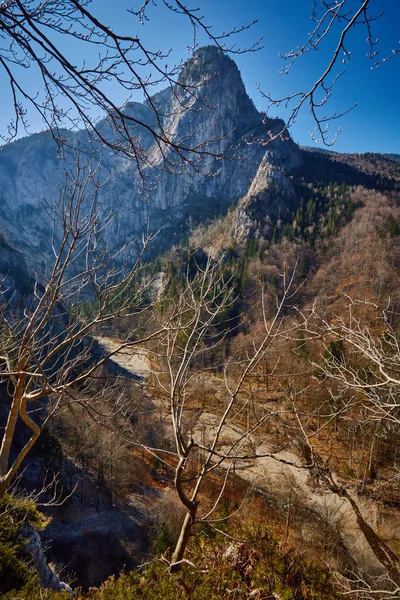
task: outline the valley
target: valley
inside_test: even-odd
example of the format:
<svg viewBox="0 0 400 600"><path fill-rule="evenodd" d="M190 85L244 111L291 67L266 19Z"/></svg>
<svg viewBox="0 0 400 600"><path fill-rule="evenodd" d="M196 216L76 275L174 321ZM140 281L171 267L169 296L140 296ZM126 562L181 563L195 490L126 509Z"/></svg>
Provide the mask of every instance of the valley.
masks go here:
<svg viewBox="0 0 400 600"><path fill-rule="evenodd" d="M321 481L316 481L294 453L287 450L273 451L273 444L265 445L265 435L256 435L249 439L253 449L253 453L259 455L258 459L239 461L234 470L236 476L250 484L251 488L256 488L258 494L266 494L274 498L278 505L285 506L290 519L290 503L294 503L303 510L307 509L314 513L316 519L323 520L329 518L329 525L336 531L347 554L355 558L359 568L363 568L379 577L385 574L385 569L374 550L375 546L361 528L357 519L357 515L348 499L344 495L333 492ZM195 440L210 445L219 422L217 415L189 407L197 415L191 419L191 426L195 434ZM358 505L367 525L376 528L378 520L380 530L390 530L392 524L397 522L392 511L379 510L372 499L364 498ZM113 359L121 367L128 370L132 375L146 378L151 372L149 365L144 361L142 356L125 352L118 352ZM228 426L225 436L229 438L229 443L240 439L245 432L245 428ZM257 399L258 403L267 402L280 402L272 388L266 395L262 387ZM108 338L98 339L109 351L118 347L118 343ZM357 502L357 489L351 485L349 492L353 498L353 502ZM222 382L213 377L216 396ZM207 388L207 375L200 378L202 387ZM341 485L338 475L332 472L332 477L337 485ZM400 542L400 536L395 538L396 542ZM290 487L289 499L287 492ZM159 406L160 413L163 408Z"/></svg>
<svg viewBox="0 0 400 600"><path fill-rule="evenodd" d="M210 79L181 111L178 90L170 87L152 97L164 118L162 126L180 136L212 140L204 172L190 167L184 173L156 170L166 158L152 137L142 136L151 160L146 168L146 191L136 162L99 145L89 156L90 141L82 131L70 131L70 143L79 139L84 151L76 160L72 151L61 160L49 133L35 134L7 145L0 154L1 383L0 420L4 432L0 460L1 490L0 539L10 575L0 581L11 599L17 578L26 598L69 598L72 591L41 588L35 569L25 571L17 521L43 527L41 538L50 567L71 583L76 599L193 597L193 579L208 597L306 599L350 597L364 600L396 598L400 584L400 319L400 163L393 154L343 154L300 147L290 138L281 119L267 119L248 97L236 64L219 49L208 45L184 65L179 77L184 91ZM124 110L144 119L152 117L149 103L129 103ZM20 496L32 495L32 507L21 517ZM35 503L50 520L45 525L35 513ZM110 123L105 118L98 127L106 131Z"/></svg>

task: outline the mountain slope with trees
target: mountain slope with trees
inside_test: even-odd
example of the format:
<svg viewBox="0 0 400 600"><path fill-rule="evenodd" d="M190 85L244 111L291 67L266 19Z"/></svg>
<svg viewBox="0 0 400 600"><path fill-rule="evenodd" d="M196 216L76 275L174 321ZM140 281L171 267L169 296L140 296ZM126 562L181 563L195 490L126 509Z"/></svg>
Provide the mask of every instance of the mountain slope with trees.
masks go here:
<svg viewBox="0 0 400 600"><path fill-rule="evenodd" d="M42 483L45 470L58 475L66 487L66 505L53 511L55 532L65 519L72 536L64 546L75 554L73 518L88 523L86 555L100 538L98 557L105 539L90 529L90 510L108 515L129 514L149 539L140 552L165 552L160 564L174 571L183 559L184 570L164 582L163 593L175 594L182 587L187 595L224 575L216 597L231 588L256 597L266 593L306 599L328 591L335 598L327 572L297 558L290 545L316 559L317 549L346 593L361 585L365 597L379 584L389 598L399 584L399 542L395 529L399 519L398 439L399 299L400 172L397 160L378 155L349 155L303 152L286 136L265 147L244 142L237 157L228 156L213 178L167 176L144 206L131 189L135 176L125 158L104 155L105 167L116 171L114 183L87 212L80 213L80 199L101 187L72 180L70 187L81 192L76 211L73 193L60 202L62 227L51 237L38 211L41 186L61 176L60 163L42 148L52 143L44 133L8 146L1 157L6 191L17 190L18 207L2 216L10 240L2 242L2 259L9 278L3 294L2 362L12 409L4 389L2 417L8 418L2 447L4 492L24 458L26 487L34 488L30 473ZM236 67L217 50L206 48L182 70L189 83L213 74L208 92L216 95L215 121L194 110L172 118L171 126L184 132L207 123L220 152L233 125L238 127L235 140L257 133L261 118L246 95ZM166 227L159 235L169 251L144 264L123 253L125 264L115 259L115 246L97 258L101 219L110 207L118 211L105 240L118 245L126 230L136 234L154 205ZM229 514L239 512L244 504L249 522L257 509L278 527L285 551L267 534L268 558L247 531L224 529ZM113 366L110 353L104 355L89 335L119 337L117 349L132 352L136 346L148 362L150 373L145 381ZM65 233L51 278L46 280L45 271L30 285L35 258L33 226L40 228L40 244L56 243L60 231ZM124 575L116 584L112 579L92 595L135 594L141 581L156 598L160 573L155 565L142 576ZM43 181L32 189L15 161L21 147L32 153L32 169L41 170ZM300 470L307 482L303 489L289 477L278 491L270 461ZM345 503L352 524L340 522L343 512L332 510L333 503L311 504L309 489L315 497L335 498L335 505ZM137 508L140 494L160 499L160 514L146 504L147 522ZM250 570L240 563L232 581L226 572L226 553L238 553ZM373 563L363 564L365 554L351 554L356 535L374 558ZM68 271L70 253L76 246L78 256L85 256L85 268ZM4 542L13 561L19 548L14 531ZM257 474L257 490L251 492L241 471ZM231 550L214 537L225 533L237 537ZM33 443L19 429L18 416L35 433ZM126 531L112 542L126 557ZM168 91L153 98L166 106L175 101ZM220 78L226 77L235 93L228 101ZM29 417L26 407L33 399L40 401ZM17 238L18 224L27 234L22 245ZM208 578L209 555L218 563ZM12 242L22 250L12 261ZM259 562L272 560L267 575ZM23 202L29 190L33 203ZM17 454L32 446L36 452ZM14 276L20 263L23 276Z"/></svg>

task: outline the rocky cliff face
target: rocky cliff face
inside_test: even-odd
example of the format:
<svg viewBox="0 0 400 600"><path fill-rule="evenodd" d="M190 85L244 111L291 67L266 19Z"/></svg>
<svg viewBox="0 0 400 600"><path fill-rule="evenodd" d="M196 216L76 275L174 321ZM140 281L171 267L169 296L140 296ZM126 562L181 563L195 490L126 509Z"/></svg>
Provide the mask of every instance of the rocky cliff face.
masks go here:
<svg viewBox="0 0 400 600"><path fill-rule="evenodd" d="M61 581L57 573L50 568L46 560L39 533L29 524L24 524L20 530L20 536L25 542L21 550L21 555L37 572L39 579L40 585L46 588L56 591L65 592L72 597L73 592L70 586Z"/></svg>
<svg viewBox="0 0 400 600"><path fill-rule="evenodd" d="M285 202L285 194L292 194L286 175L301 161L298 147L289 139L276 139L266 146L251 142L255 139L267 139L271 130L278 131L284 126L279 120L265 122L247 95L236 64L215 47L204 47L184 66L179 80L186 84L185 91L167 89L155 95L153 100L163 113L163 128L177 139L190 135L192 142L200 144L207 140L206 148L212 153L224 153L227 157L216 162L211 156L203 160L199 171L189 168L187 173L180 175L157 170L157 165L161 164L161 150L154 145L152 136L144 131L141 143L150 151L152 165L145 172L149 184L146 199L141 193L141 180L136 166L132 160L101 150L94 154L94 161L101 160L103 178L110 181L100 190L99 201L106 211L114 211L115 219L107 231L108 243L114 248L140 235L149 220L152 232L161 228L157 247L167 247L186 231L188 218L197 221L212 217L243 197L248 198L241 221L250 220L254 229L254 211L275 211L278 204ZM49 133L40 133L17 141L0 151L0 228L5 234L6 240L24 255L28 270L33 276L35 267L49 250L51 223L43 208L43 201L51 205L58 199L66 171L74 171L73 151L62 159L57 156L57 148ZM125 109L147 123L154 124L154 113L148 104L131 103ZM90 149L84 132L69 132L68 136L73 146L78 140L82 149ZM238 223L238 235L246 235L246 227ZM187 91L188 85L197 90L195 96ZM110 126L105 120L100 126L105 130Z"/></svg>
<svg viewBox="0 0 400 600"><path fill-rule="evenodd" d="M267 150L261 162L247 194L241 199L234 218L232 237L238 241L244 242L249 238L256 238L261 235L261 231L269 217L275 219L280 215L284 215L297 199L292 183L287 176L288 170L300 165L300 158L293 148L291 144L281 144L277 151Z"/></svg>

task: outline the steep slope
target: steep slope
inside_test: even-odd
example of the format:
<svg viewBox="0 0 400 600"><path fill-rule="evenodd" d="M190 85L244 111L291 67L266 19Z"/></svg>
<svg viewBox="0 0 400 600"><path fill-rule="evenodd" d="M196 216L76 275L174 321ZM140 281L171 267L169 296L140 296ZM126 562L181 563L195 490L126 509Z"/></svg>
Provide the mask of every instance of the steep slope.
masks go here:
<svg viewBox="0 0 400 600"><path fill-rule="evenodd" d="M284 215L296 201L296 194L293 186L287 175L288 171L291 172L294 168L299 166L300 162L298 154L294 152L292 146L282 144L278 152L267 150L248 192L239 205L234 221L233 236L236 241L244 242L250 238L256 239L262 237L262 230L268 218L276 220L279 215Z"/></svg>
<svg viewBox="0 0 400 600"><path fill-rule="evenodd" d="M279 185L287 186L285 174L300 162L298 148L289 138L273 140L267 150L261 143L251 143L257 139L267 140L271 130L280 131L284 125L280 120L263 122L263 118L247 95L236 64L215 47L204 47L186 63L180 75L180 82L186 83L184 88L169 88L155 95L152 101L159 106L163 121L163 128L177 139L190 137L192 143L209 152L195 167L189 164L186 172L178 174L171 164L171 172L160 171L161 153L169 154L168 148L152 147L153 138L144 131L141 144L150 151L151 166L139 175L135 162L99 148L94 150L84 132L66 132L69 141L62 158L57 156L57 148L49 133L36 134L17 141L4 148L0 154L0 226L8 238L27 258L29 269L32 274L36 263L41 263L49 250L51 223L42 206L43 201L51 205L59 198L66 171L73 173L75 169L74 152L67 149L79 143L81 150L88 151L85 160L101 161L101 180L109 180L99 193L99 202L107 213L112 210L116 217L107 232L107 240L112 248L141 234L150 221L151 231L162 229L157 246L165 248L187 232L188 218L197 222L222 212L246 194L263 160L263 177L270 178L271 169L275 174L279 163ZM130 103L125 110L154 126L154 113L147 104ZM146 194L141 193L143 175L146 182ZM105 130L111 126L104 120L99 126ZM225 159L216 161L214 155L225 154Z"/></svg>

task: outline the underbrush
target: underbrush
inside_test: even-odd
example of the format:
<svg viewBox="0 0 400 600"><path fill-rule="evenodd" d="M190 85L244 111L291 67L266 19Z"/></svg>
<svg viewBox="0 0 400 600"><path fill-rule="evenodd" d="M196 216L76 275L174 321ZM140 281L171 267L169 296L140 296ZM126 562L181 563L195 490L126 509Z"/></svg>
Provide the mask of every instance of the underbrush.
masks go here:
<svg viewBox="0 0 400 600"><path fill-rule="evenodd" d="M141 570L121 574L119 578L111 577L98 589L92 588L86 593L76 590L75 600L169 600L184 599L208 600L226 598L250 598L257 600L264 598L278 598L282 600L337 600L339 596L334 589L330 574L326 568L309 561L291 549L283 549L270 529L258 523L230 533L235 534L237 541L209 530L204 530L193 539L187 554L188 558L177 572L171 573L168 561L168 555L157 559ZM61 600L67 597L64 593L57 593L28 586L19 592L18 597L33 600Z"/></svg>
<svg viewBox="0 0 400 600"><path fill-rule="evenodd" d="M112 578L106 581L100 589L91 591L88 596L77 596L81 600L129 600L133 599L164 600L188 599L252 598L256 600L268 597L284 600L333 600L340 597L334 590L329 572L326 568L306 560L303 556L290 549L283 549L270 529L262 525L256 524L231 532L238 541L206 529L194 538L187 554L188 562L183 564L178 572L170 573L167 559L159 559L140 572L123 573L118 579Z"/></svg>
<svg viewBox="0 0 400 600"><path fill-rule="evenodd" d="M0 500L0 592L7 593L24 588L28 590L36 587L38 579L36 574L32 567L24 561L21 553L25 540L19 532L24 525L30 525L39 531L44 529L47 523L45 516L39 511L31 499L5 494Z"/></svg>
<svg viewBox="0 0 400 600"><path fill-rule="evenodd" d="M229 530L229 536L206 528L193 538L187 552L187 559L178 571L171 573L168 553L139 570L123 573L118 578L110 577L99 589L91 588L86 594L79 590L75 590L75 600L165 600L187 599L208 600L227 598L250 598L257 600L272 598L283 600L337 600L339 596L334 589L329 571L324 567L308 560L293 550L281 546L271 529L258 523ZM14 596L28 600L64 600L68 595L40 589L30 582Z"/></svg>

